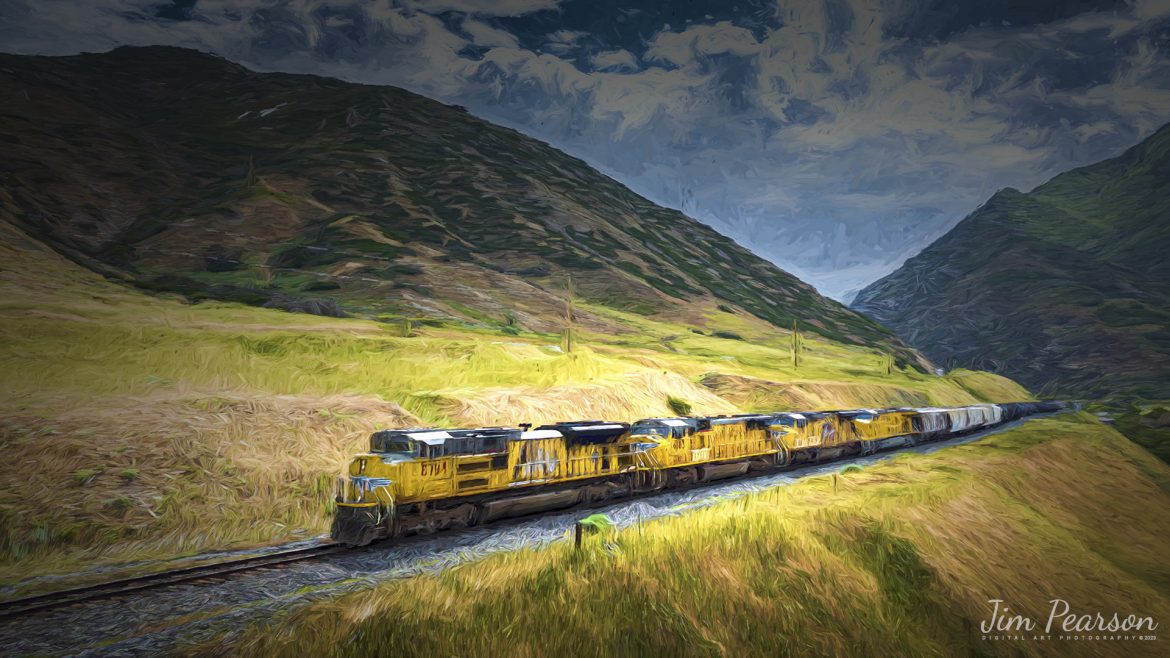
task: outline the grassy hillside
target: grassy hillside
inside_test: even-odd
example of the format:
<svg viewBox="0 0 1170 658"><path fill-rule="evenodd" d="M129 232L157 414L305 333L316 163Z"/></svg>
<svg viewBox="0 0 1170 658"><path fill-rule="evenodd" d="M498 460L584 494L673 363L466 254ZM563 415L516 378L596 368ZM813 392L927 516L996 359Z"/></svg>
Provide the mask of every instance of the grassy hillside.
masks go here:
<svg viewBox="0 0 1170 658"><path fill-rule="evenodd" d="M861 291L853 305L896 330L898 334L938 363L988 370L1008 375L1037 390L1054 394L1094 397L1170 399L1170 258L1170 126L1115 159L1062 174L1027 194L1005 189L897 271Z"/></svg>
<svg viewBox="0 0 1170 658"><path fill-rule="evenodd" d="M216 302L190 304L175 296L151 296L83 269L0 221L0 440L5 456L0 473L0 582L45 571L69 571L82 562L105 562L184 553L215 547L276 541L325 531L330 511L326 502L332 478L375 428L427 424L462 425L550 421L584 417L629 419L670 413L668 397L680 398L700 413L772 408L839 408L888 403L943 404L1026 398L1028 393L1007 379L983 373L941 378L898 367L888 374L888 358L878 349L842 344L808 334L800 368L791 367L789 335L748 314L712 311L701 329L584 302L584 310L634 330L618 334L582 330L577 349L564 354L559 334L448 321L416 325L406 337L401 326L360 319L338 319Z"/></svg>
<svg viewBox="0 0 1170 658"><path fill-rule="evenodd" d="M1133 401L1126 405L1109 410L1115 419L1115 425L1117 429L1131 439L1170 464L1170 401Z"/></svg>
<svg viewBox="0 0 1170 658"><path fill-rule="evenodd" d="M78 262L150 289L328 315L351 314L374 319L423 318L465 320L489 327L547 332L560 330L570 274L577 297L599 308L582 308L577 321L590 330L617 333L637 331L607 313L612 310L703 326L706 314L723 309L852 344L884 346L906 364L917 358L883 327L816 293L813 289L705 226L675 211L656 206L583 162L514 131L478 120L459 107L447 106L396 88L360 85L311 76L255 73L217 57L161 46L57 58L0 55L1 122L0 215Z"/></svg>
<svg viewBox="0 0 1170 658"><path fill-rule="evenodd" d="M622 531L608 543L593 537L578 554L567 541L547 549L499 555L435 575L392 582L258 626L241 637L189 649L199 655L445 655L477 656L730 655L1165 655L1165 641L1060 641L1057 630L1048 641L984 640L978 626L990 615L989 599L1002 599L1016 612L1046 622L1052 598L1062 598L1078 613L1137 614L1164 624L1170 609L1170 468L1084 413L1036 421L993 438L926 456L904 455L865 469L854 469Z"/></svg>

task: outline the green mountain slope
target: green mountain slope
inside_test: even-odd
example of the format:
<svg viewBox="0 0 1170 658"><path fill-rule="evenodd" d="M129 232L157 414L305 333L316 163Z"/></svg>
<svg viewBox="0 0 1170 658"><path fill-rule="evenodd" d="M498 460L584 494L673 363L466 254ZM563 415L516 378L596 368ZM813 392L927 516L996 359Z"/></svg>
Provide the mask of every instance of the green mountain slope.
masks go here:
<svg viewBox="0 0 1170 658"><path fill-rule="evenodd" d="M0 135L6 156L0 164L0 212L23 230L93 269L154 289L322 314L350 314L374 318L427 317L539 331L559 330L570 274L578 297L587 304L702 326L716 309L790 328L792 322L835 341L879 347L911 362L916 356L880 325L818 294L808 286L693 219L651 203L583 163L543 143L401 89L352 84L313 76L255 73L216 57L175 48L121 48L105 54L55 58L0 56ZM629 330L604 314L584 309L577 320L593 330Z"/></svg>
<svg viewBox="0 0 1170 658"><path fill-rule="evenodd" d="M852 305L891 327L938 363L985 369L1009 375L1034 389L1095 397L1115 396L1170 397L1170 224L1170 127L1166 127L1119 157L1062 174L1027 194L1011 189L1003 190L897 271L863 289Z"/></svg>

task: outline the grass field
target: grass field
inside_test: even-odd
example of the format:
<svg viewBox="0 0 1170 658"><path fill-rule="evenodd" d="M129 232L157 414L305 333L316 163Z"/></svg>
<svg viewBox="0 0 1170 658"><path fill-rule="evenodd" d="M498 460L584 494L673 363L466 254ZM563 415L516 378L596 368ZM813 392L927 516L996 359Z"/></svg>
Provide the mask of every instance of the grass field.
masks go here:
<svg viewBox="0 0 1170 658"><path fill-rule="evenodd" d="M1102 407L1114 416L1116 428L1126 436L1170 464L1170 400L1157 400L1155 401L1105 403Z"/></svg>
<svg viewBox="0 0 1170 658"><path fill-rule="evenodd" d="M984 440L925 456L906 454L864 469L852 469L621 531L611 538L591 537L579 553L567 541L548 548L500 555L430 576L392 582L256 626L240 637L187 649L195 655L451 655L468 656L661 655L684 656L747 655L1165 655L1165 641L984 640L978 626L990 615L989 599L1002 599L1015 611L1045 623L1053 598L1062 598L1078 613L1137 614L1164 624L1170 615L1170 467L1084 413L1038 420Z"/></svg>
<svg viewBox="0 0 1170 658"><path fill-rule="evenodd" d="M610 334L580 332L574 351L562 353L560 335L510 331L468 324L416 325L406 337L401 323L327 318L220 303L187 304L176 298L150 296L97 277L14 233L0 243L0 442L5 452L0 481L0 582L37 573L68 571L81 564L187 554L205 549L265 543L319 533L328 528L328 488L349 455L362 449L370 432L380 427L538 422L587 417L628 420L671 413L668 398L683 400L697 413L786 408L837 408L891 404L947 404L1028 398L1028 393L1008 380L983 373L957 372L945 378L887 366L887 355L806 335L800 368L792 368L788 334L756 319L708 308L702 326L689 326L600 307L587 309L623 328Z"/></svg>

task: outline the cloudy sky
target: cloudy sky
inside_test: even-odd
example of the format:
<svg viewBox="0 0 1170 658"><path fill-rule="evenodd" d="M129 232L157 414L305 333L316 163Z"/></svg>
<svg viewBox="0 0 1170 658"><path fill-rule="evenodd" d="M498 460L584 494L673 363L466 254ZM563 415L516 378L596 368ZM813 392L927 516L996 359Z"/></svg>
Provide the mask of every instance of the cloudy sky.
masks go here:
<svg viewBox="0 0 1170 658"><path fill-rule="evenodd" d="M1003 186L1030 189L1060 171L1117 154L1170 120L1170 0L1095 1L961 0L856 0L615 2L611 0L333 0L0 0L0 51L54 55L105 50L117 45L173 44L208 50L261 70L321 73L356 81L398 85L446 102L461 103L483 118L518 128L584 159L658 203L685 210L839 299L895 268Z"/></svg>

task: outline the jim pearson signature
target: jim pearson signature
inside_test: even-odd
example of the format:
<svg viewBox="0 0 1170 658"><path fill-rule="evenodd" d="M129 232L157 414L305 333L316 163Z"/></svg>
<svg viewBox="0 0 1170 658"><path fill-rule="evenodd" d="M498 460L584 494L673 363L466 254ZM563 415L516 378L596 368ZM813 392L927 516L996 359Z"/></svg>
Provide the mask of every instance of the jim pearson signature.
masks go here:
<svg viewBox="0 0 1170 658"><path fill-rule="evenodd" d="M1043 629L1043 634L1049 634L1055 629L1064 633L1083 633L1152 632L1158 628L1158 624L1152 617L1130 614L1123 616L1117 613L1107 616L1100 612L1086 613L1075 613L1066 601L1060 598L1049 601L1051 607ZM997 633L1032 632L1038 629L1037 621L1024 615L1012 614L1010 608L1000 599L992 599L987 602L993 606L991 618L982 622L980 628L984 634Z"/></svg>

